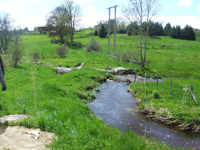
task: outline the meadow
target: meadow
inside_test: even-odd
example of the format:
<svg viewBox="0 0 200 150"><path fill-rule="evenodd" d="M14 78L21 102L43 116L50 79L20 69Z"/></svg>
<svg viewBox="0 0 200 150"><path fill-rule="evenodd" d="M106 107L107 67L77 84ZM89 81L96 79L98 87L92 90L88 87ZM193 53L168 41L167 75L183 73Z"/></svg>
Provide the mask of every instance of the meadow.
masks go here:
<svg viewBox="0 0 200 150"><path fill-rule="evenodd" d="M8 125L21 125L30 128L39 128L46 131L52 132L56 135L53 143L49 145L50 149L128 149L172 149L172 148L153 139L149 139L144 136L135 134L134 132L122 132L114 127L110 127L103 122L102 119L96 116L87 105L87 100L95 98L92 91L95 87L106 81L107 78L111 79L115 78L111 75L107 75L103 72L95 70L94 68L105 69L109 63L110 68L121 66L127 68L140 68L139 66L126 62L119 62L103 54L88 52L84 50L73 46L69 47L69 54L64 58L60 58L55 52L59 45L53 44L50 43L50 38L45 35L22 35L24 48L23 59L19 65L14 68L10 66L8 56L6 55L2 55L5 65L5 78L7 85L7 89L5 92L1 92L0 103L0 116L11 114L25 114L32 117L16 123L12 122ZM79 70L73 70L61 76L56 74L56 70L52 66L72 67L76 66L84 61L83 69ZM40 65L33 62L30 53L34 52L38 52L42 56L38 61L46 65ZM77 38L75 41L81 40Z"/></svg>

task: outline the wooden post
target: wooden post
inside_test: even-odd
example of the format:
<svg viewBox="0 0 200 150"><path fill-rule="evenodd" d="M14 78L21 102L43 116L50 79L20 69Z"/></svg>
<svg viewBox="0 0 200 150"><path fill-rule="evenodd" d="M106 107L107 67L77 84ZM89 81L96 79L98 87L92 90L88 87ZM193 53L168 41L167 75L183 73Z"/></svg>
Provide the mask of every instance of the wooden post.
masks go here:
<svg viewBox="0 0 200 150"><path fill-rule="evenodd" d="M157 78L157 87L158 87L159 75L158 73Z"/></svg>
<svg viewBox="0 0 200 150"><path fill-rule="evenodd" d="M109 64L106 68L105 73L107 73L108 76L108 72Z"/></svg>
<svg viewBox="0 0 200 150"><path fill-rule="evenodd" d="M170 78L170 94L172 94L172 75Z"/></svg>
<svg viewBox="0 0 200 150"><path fill-rule="evenodd" d="M197 102L195 97L193 93L193 89L191 89L192 88L194 87L192 85L191 88L190 88L192 99L194 99L194 100L197 104L198 106L198 102Z"/></svg>
<svg viewBox="0 0 200 150"><path fill-rule="evenodd" d="M137 70L135 70L135 81L136 83L137 71Z"/></svg>
<svg viewBox="0 0 200 150"><path fill-rule="evenodd" d="M146 77L146 73L145 71L145 76L144 83L145 85Z"/></svg>
<svg viewBox="0 0 200 150"><path fill-rule="evenodd" d="M193 85L191 85L191 91L193 94ZM192 93L191 95L191 99L193 99Z"/></svg>

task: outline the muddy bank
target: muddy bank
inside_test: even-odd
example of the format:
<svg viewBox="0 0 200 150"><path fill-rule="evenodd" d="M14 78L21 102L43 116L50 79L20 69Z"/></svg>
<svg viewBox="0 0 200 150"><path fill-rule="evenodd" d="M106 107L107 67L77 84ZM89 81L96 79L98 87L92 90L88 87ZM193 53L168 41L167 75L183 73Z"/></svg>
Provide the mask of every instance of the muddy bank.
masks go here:
<svg viewBox="0 0 200 150"><path fill-rule="evenodd" d="M166 125L162 123L154 121L142 114L138 111L137 102L135 98L133 97L131 93L127 92L128 86L126 83L109 81L101 85L102 86L97 87L101 92L94 92L96 97L94 100L88 102L90 107L96 115L103 119L104 122L111 126L116 127L123 131L132 130L137 133L145 135L148 137L152 137L162 142L164 142L175 147L183 147L187 148L191 147L195 148L200 149L200 135L189 133L191 132L182 131L178 128L173 126Z"/></svg>

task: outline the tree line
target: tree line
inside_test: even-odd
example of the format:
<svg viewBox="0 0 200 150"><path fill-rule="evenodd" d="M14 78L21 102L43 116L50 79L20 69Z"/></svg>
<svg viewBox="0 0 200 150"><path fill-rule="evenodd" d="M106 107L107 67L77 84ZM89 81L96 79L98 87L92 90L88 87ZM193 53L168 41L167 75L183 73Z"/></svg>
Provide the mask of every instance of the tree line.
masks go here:
<svg viewBox="0 0 200 150"><path fill-rule="evenodd" d="M164 28L162 24L158 22L155 22L149 21L149 23L146 22L142 22L141 27L142 32L144 32L147 30L147 26L149 25L148 36L170 36L173 38L177 39L194 40L196 39L194 30L191 26L187 25L182 29L181 28L179 25L175 26L172 27L170 23L167 23ZM131 22L130 24L126 25L127 24L123 21L117 25L117 33L120 34L126 34L130 36L133 35L139 35L139 30L140 26L137 21ZM106 37L108 33L106 28L107 24L101 24L100 22L100 28L99 30L95 30L94 35L95 33L95 36L99 35L99 37ZM111 33L109 34L112 34L114 30L112 32L112 27L113 25L111 20Z"/></svg>

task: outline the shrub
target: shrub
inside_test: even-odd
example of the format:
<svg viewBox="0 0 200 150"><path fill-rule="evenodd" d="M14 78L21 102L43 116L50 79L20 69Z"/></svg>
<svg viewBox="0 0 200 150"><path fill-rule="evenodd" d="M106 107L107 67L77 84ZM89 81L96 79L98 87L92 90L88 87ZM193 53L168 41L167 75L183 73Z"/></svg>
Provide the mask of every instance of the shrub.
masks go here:
<svg viewBox="0 0 200 150"><path fill-rule="evenodd" d="M160 96L158 92L159 91L153 90L152 95L152 96L154 99L158 99Z"/></svg>
<svg viewBox="0 0 200 150"><path fill-rule="evenodd" d="M98 51L102 49L101 45L102 44L94 40L94 37L92 37L92 39L89 43L88 42L86 47L87 51L93 51L100 52Z"/></svg>
<svg viewBox="0 0 200 150"><path fill-rule="evenodd" d="M68 50L64 45L63 47L59 47L56 51L56 55L57 53L61 58L65 57L66 54L68 54Z"/></svg>
<svg viewBox="0 0 200 150"><path fill-rule="evenodd" d="M34 61L38 61L39 58L40 60L40 54L38 52L34 52L33 55L33 59Z"/></svg>
<svg viewBox="0 0 200 150"><path fill-rule="evenodd" d="M51 43L56 43L56 39L51 39Z"/></svg>
<svg viewBox="0 0 200 150"><path fill-rule="evenodd" d="M122 51L118 53L117 54L118 59L119 57L119 61L128 62L131 60L129 59L137 61L139 60L139 54L140 56L139 51L129 50L125 50L123 51Z"/></svg>
<svg viewBox="0 0 200 150"><path fill-rule="evenodd" d="M16 36L13 41L12 44L11 42L8 48L9 56L9 60L12 66L14 67L18 66L17 65L20 61L21 60L23 51L23 47L21 43L21 38L20 36Z"/></svg>
<svg viewBox="0 0 200 150"><path fill-rule="evenodd" d="M78 42L77 45L78 48L82 48L82 43L80 42Z"/></svg>

